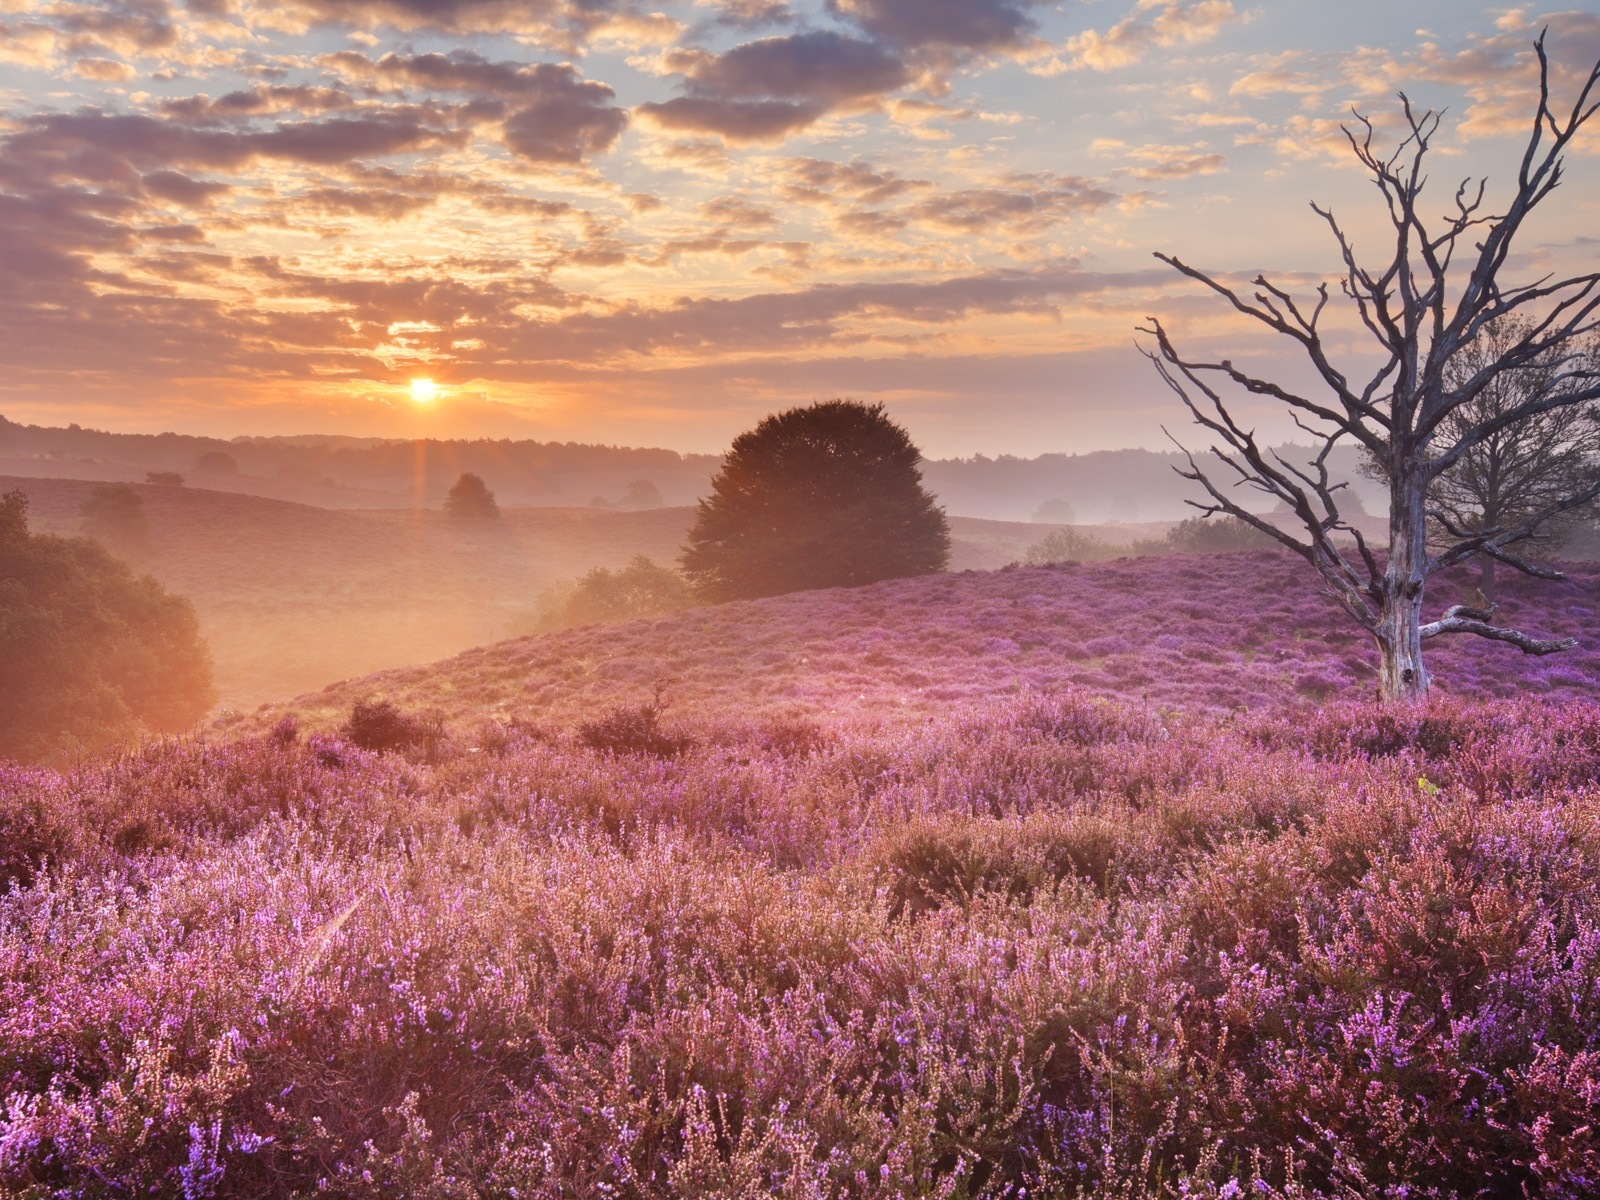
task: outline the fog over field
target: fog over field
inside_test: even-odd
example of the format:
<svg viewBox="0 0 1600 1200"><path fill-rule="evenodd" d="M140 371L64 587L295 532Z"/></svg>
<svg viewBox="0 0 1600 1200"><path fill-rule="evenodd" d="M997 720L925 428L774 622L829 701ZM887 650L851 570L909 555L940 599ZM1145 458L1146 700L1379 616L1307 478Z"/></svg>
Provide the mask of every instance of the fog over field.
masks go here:
<svg viewBox="0 0 1600 1200"><path fill-rule="evenodd" d="M602 508L506 508L503 519L488 525L452 521L440 510L322 508L231 491L137 485L149 525L148 543L132 562L195 603L216 662L219 703L224 708L249 707L386 667L423 663L532 629L541 591L597 568L617 569L641 554L666 567L675 563L694 512L684 506L617 512ZM1053 525L954 518L952 569L990 570L1019 560ZM0 476L0 491L25 491L37 530L73 536L81 530L80 508L96 485L87 481ZM1170 521L1101 529L1108 542L1158 535Z"/></svg>

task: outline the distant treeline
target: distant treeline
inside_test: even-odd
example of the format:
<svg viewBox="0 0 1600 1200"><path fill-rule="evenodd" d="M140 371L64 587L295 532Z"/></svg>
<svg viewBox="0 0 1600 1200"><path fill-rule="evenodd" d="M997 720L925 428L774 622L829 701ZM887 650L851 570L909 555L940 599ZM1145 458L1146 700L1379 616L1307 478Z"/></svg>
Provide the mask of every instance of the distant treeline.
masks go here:
<svg viewBox="0 0 1600 1200"><path fill-rule="evenodd" d="M191 485L216 486L227 474L410 498L420 482L426 503L439 504L448 488L465 472L481 476L503 504L618 504L627 508L627 488L643 480L655 485L664 504L685 505L706 494L722 456L591 444L500 439L418 441L314 435L225 439L174 434L120 434L71 426L55 428L16 424L0 416L0 456L98 462L126 467L129 480L153 471L179 472ZM1176 520L1194 513L1184 503L1199 496L1194 485L1175 474L1181 455L1143 450L1118 450L1021 458L1008 455L924 461L923 482L951 515L1061 523ZM1354 451L1330 465L1336 478L1348 478L1371 512L1383 509L1377 486L1357 476L1358 456ZM251 491L245 479L234 479L228 490ZM329 496L317 503L364 503Z"/></svg>
<svg viewBox="0 0 1600 1200"><path fill-rule="evenodd" d="M588 503L589 494L569 498L559 482L562 476L607 476L604 486L622 487L631 479L655 479L671 500L686 504L721 461L716 455L683 455L671 450L524 440L404 440L326 436L219 438L164 433L156 435L113 433L78 427L54 428L18 424L0 417L0 455L109 462L140 471L176 471L198 485L232 474L386 492L410 492L421 478L426 497L434 502L465 472L483 477L503 497L515 502Z"/></svg>
<svg viewBox="0 0 1600 1200"><path fill-rule="evenodd" d="M1061 524L1176 520L1195 514L1186 501L1204 498L1196 484L1179 476L1175 469L1186 464L1183 454L1127 449L1074 454L1048 453L1029 459L1005 455L924 462L924 481L953 514L1006 520L1033 520ZM1359 455L1355 450L1329 459L1334 480L1345 479L1368 511L1384 511L1379 488L1358 476ZM1305 461L1312 451L1288 446L1281 450L1290 461Z"/></svg>

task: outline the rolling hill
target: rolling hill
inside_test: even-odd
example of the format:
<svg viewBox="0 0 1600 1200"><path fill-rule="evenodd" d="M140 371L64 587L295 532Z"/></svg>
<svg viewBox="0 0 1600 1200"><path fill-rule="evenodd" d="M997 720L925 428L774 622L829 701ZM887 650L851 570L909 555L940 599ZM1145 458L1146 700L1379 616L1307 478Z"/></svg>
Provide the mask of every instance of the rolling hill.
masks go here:
<svg viewBox="0 0 1600 1200"><path fill-rule="evenodd" d="M664 682L673 713L689 719L858 717L899 722L938 716L958 704L1071 685L1110 697L1139 699L1190 712L1309 705L1329 700L1367 698L1375 688L1375 659L1367 637L1325 597L1303 562L1285 554L1263 552L1210 556L1178 556L951 574L718 605L617 625L589 626L472 649L447 661L354 679L221 725L228 732L263 731L285 711L330 728L358 701L381 697L407 709L436 711L464 729L479 720L511 718L566 727L615 706L642 703ZM1502 617L1552 636L1578 636L1579 649L1541 660L1475 637L1430 641L1428 658L1441 692L1465 696L1588 696L1600 681L1600 642L1590 634L1600 603L1600 572L1576 568L1565 582L1513 579L1502 589ZM1431 602L1443 607L1472 577L1436 581Z"/></svg>

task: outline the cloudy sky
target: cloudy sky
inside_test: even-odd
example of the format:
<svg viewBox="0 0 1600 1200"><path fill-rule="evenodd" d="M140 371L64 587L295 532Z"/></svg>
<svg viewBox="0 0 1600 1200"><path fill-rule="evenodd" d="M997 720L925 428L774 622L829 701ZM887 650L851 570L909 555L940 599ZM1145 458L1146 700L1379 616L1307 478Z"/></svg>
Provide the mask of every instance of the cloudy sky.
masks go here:
<svg viewBox="0 0 1600 1200"><path fill-rule="evenodd" d="M0 414L25 422L225 434L313 432L515 436L717 451L767 411L838 394L885 401L930 455L1035 453L1163 443L1160 425L1184 421L1135 345L1134 327L1154 312L1185 339L1294 374L1277 351L1150 257L1157 248L1240 279L1262 270L1307 289L1338 265L1308 200L1333 206L1364 246L1383 247L1374 198L1338 133L1354 105L1392 132L1396 91L1448 113L1433 172L1441 214L1460 176L1488 174L1491 204L1513 169L1536 81L1530 39L1548 24L1559 91L1600 54L1600 14L1436 0L1319 2L1220 0L335 0L0 0ZM1572 154L1568 182L1534 221L1514 266L1523 275L1600 262L1600 127Z"/></svg>

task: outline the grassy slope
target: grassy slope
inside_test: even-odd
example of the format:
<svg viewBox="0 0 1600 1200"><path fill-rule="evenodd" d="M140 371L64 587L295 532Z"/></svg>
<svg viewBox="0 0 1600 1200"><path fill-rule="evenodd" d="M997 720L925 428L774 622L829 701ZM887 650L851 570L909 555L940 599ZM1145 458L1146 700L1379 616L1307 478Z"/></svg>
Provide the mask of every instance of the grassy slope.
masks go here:
<svg viewBox="0 0 1600 1200"><path fill-rule="evenodd" d="M1220 710L1367 696L1374 686L1373 656L1364 635L1319 592L1303 563L1284 554L1159 558L949 575L727 604L613 626L592 626L475 649L440 664L396 670L346 682L225 726L260 730L284 709L331 726L359 699L382 696L409 708L434 708L454 722L513 716L561 725L617 704L647 700L656 681L666 681L675 713L688 715L921 717L947 711L952 703L1069 684L1192 710ZM1600 648L1588 634L1600 599L1600 574L1576 571L1566 583L1509 580L1502 596L1504 618L1547 634L1585 638L1580 649L1547 659L1529 659L1509 647L1472 638L1430 643L1429 658L1442 690L1462 694L1587 696L1600 678ZM1441 607L1454 596L1448 579L1432 592Z"/></svg>
<svg viewBox="0 0 1600 1200"><path fill-rule="evenodd" d="M1 767L0 923L0 1195L466 1200L473 1197L905 1200L909 1197L1332 1200L1372 1196L1592 1196L1600 1155L1600 706L1449 702L1385 713L1359 704L1238 719L1188 716L1074 693L983 704L888 730L846 720L691 727L692 746L672 761L595 752L571 738L504 726L498 740L412 760L290 730L240 743L172 739L62 773Z"/></svg>

